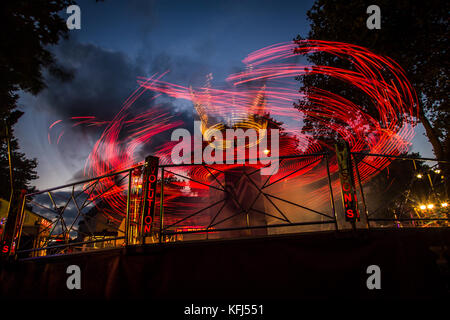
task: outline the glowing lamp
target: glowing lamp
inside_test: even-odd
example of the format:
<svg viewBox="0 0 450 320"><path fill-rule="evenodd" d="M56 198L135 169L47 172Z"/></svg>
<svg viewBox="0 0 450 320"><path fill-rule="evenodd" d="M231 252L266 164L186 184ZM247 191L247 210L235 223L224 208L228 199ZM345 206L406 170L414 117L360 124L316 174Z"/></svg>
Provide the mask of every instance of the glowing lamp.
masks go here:
<svg viewBox="0 0 450 320"><path fill-rule="evenodd" d="M417 178L421 179L422 177L422 175L421 174L417 174Z"/></svg>
<svg viewBox="0 0 450 320"><path fill-rule="evenodd" d="M424 205L420 205L420 207L418 207L422 210L425 210L426 208L426 206Z"/></svg>
<svg viewBox="0 0 450 320"><path fill-rule="evenodd" d="M437 169L433 171L437 174L438 174L442 171L438 169Z"/></svg>
<svg viewBox="0 0 450 320"><path fill-rule="evenodd" d="M447 204L449 203L445 202L441 204L442 207L446 207L449 205Z"/></svg>
<svg viewBox="0 0 450 320"><path fill-rule="evenodd" d="M270 150L266 149L262 152L264 152L265 155L266 153L266 155L270 153Z"/></svg>
<svg viewBox="0 0 450 320"><path fill-rule="evenodd" d="M432 204L428 204L427 207L429 209L433 209L434 207L434 205Z"/></svg>

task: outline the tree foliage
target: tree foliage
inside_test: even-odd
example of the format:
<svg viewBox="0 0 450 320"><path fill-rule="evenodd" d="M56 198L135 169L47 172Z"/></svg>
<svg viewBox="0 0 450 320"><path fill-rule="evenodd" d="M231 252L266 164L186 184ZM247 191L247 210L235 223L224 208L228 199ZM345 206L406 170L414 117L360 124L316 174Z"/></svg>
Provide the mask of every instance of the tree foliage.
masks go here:
<svg viewBox="0 0 450 320"><path fill-rule="evenodd" d="M22 189L26 189L28 191L34 191L34 187L30 187L29 182L38 178L35 169L37 166L37 159L30 159L26 158L25 154L18 151L18 140L13 138L10 142L12 153L13 172L14 182L14 190L19 191ZM10 195L10 178L8 154L6 143L0 143L0 198L9 199ZM20 117L23 113L19 111L14 111L12 114L12 118Z"/></svg>
<svg viewBox="0 0 450 320"><path fill-rule="evenodd" d="M441 160L448 160L450 156L450 140L448 135L450 118L449 101L449 63L448 42L449 36L448 13L450 9L450 2L434 0L426 1L393 1L383 0L376 2L381 10L381 29L368 30L365 22L369 16L366 11L370 3L360 0L349 2L334 0L317 0L307 14L308 18L311 22L311 28L307 38L312 39L344 42L363 46L378 54L388 56L396 61L406 72L407 77L416 91L419 98L419 120L423 125L436 157ZM376 111L363 93L340 81L321 75L306 75L298 78L302 83L302 90L308 94L308 88L317 87L340 95L362 106L365 112L372 114ZM314 53L307 58L312 64L351 68L345 61L324 53ZM307 117L303 131L315 134L317 138L324 135L323 125ZM308 108L308 100L297 103L299 109ZM333 132L327 136L332 138Z"/></svg>
<svg viewBox="0 0 450 320"><path fill-rule="evenodd" d="M49 50L49 46L57 44L61 38L67 37L67 29L65 20L59 15L60 11L65 9L72 4L73 0L15 0L13 1L0 1L0 16L3 26L0 30L1 39L0 44L0 136L4 137L6 129L5 122L13 126L24 112L16 110L19 91L37 94L46 87L43 72L45 70L62 80L67 80L71 78L71 74L58 65L53 55ZM14 170L15 187L19 189L29 189L29 181L37 178L35 170L37 163L36 159L27 159L24 154L18 151L19 147L17 140L12 137L11 142L12 157ZM8 155L5 141L3 138L0 145L0 196L8 199L10 194Z"/></svg>

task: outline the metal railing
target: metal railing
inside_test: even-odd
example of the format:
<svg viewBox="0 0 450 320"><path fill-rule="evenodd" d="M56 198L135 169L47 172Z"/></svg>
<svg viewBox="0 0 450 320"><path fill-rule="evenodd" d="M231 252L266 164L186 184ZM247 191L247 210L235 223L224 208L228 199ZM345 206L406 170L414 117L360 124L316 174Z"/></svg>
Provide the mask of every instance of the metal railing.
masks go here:
<svg viewBox="0 0 450 320"><path fill-rule="evenodd" d="M439 161L435 159L409 156L402 156L361 153L352 153L354 163L356 179L358 186L362 207L367 216L369 227L446 227L450 226L450 219L448 204L449 197L447 179L450 167L448 161Z"/></svg>
<svg viewBox="0 0 450 320"><path fill-rule="evenodd" d="M24 257L33 257L78 252L122 246L127 245L127 226L120 222L126 221L126 207L129 191L131 174L136 167L127 169L49 189L25 195L24 203L20 217L20 229L18 233L18 237L16 254L19 258ZM42 217L40 221L31 226L25 224L27 214L37 213ZM124 212L123 216L114 211L110 203L117 205Z"/></svg>
<svg viewBox="0 0 450 320"><path fill-rule="evenodd" d="M184 195L184 201L179 199L169 205L160 205L159 241L193 240L204 239L233 238L247 236L261 236L279 233L323 230L323 226L330 224L337 230L336 213L327 153L279 157L279 169L277 175L263 176L259 174L260 169L245 165L229 169L223 166L202 164L186 165L167 165L162 167L161 198L165 197L164 192L172 193L178 182L174 177L191 181L195 184L207 187L199 195L196 190ZM317 182L314 177L326 171L319 187L326 192L319 195L320 199L314 203L308 193L301 194L301 184L306 191L305 184ZM202 177L207 176L209 180L194 179L189 173L194 171ZM289 170L289 165L296 161L295 169ZM297 190L293 189L295 185L299 186ZM192 201L196 201L196 205L192 205Z"/></svg>

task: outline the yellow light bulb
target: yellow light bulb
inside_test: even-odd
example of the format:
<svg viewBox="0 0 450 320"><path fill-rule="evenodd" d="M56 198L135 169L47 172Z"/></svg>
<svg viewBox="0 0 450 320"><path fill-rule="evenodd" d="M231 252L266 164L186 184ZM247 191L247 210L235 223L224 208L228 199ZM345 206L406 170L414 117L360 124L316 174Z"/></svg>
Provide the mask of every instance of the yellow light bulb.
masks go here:
<svg viewBox="0 0 450 320"><path fill-rule="evenodd" d="M418 207L422 210L425 210L426 208L426 206L424 205L420 205L420 207Z"/></svg>
<svg viewBox="0 0 450 320"><path fill-rule="evenodd" d="M427 207L429 209L433 209L434 205L432 204L428 204Z"/></svg>
<svg viewBox="0 0 450 320"><path fill-rule="evenodd" d="M270 150L266 149L262 152L264 152L265 155L266 153L266 155L270 153Z"/></svg>
<svg viewBox="0 0 450 320"><path fill-rule="evenodd" d="M417 178L421 179L422 177L422 175L421 174L417 174Z"/></svg>
<svg viewBox="0 0 450 320"><path fill-rule="evenodd" d="M446 207L449 205L447 204L449 203L445 202L441 204L442 207Z"/></svg>

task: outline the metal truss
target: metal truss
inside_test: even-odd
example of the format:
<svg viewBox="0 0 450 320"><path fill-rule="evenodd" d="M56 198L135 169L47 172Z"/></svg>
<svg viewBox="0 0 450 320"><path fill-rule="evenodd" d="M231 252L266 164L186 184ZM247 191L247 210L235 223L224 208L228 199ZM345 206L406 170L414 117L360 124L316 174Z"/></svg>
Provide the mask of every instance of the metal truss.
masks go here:
<svg viewBox="0 0 450 320"><path fill-rule="evenodd" d="M19 232L18 253L30 253L34 255L47 250L63 253L72 248L89 245L97 243L115 241L127 238L125 237L109 237L103 236L103 239L96 239L101 237L101 235L96 234L89 222L92 218L82 211L92 205L93 205L113 188L117 184L123 182L126 178L131 176L131 172L136 168L132 168L126 170L74 183L29 194L25 196L25 203L29 206L35 206L41 208L44 216L53 215L54 217L51 223L43 229L39 231L35 238L39 239L44 238L42 243L31 249L20 250L21 247L26 247L31 244L31 239L20 243L25 216L22 212L22 219L21 228ZM76 215L71 223L67 223L68 218L66 213L71 202L76 210ZM102 188L101 181L110 178L116 177L122 175L117 181L106 188ZM84 238L87 237L96 238L95 240L83 241L73 241L69 235L74 232L80 237ZM75 225L81 218L84 218L85 224L87 230L83 231ZM57 192L71 187L70 193L62 199ZM49 205L43 204L45 198L38 202L33 198L45 194L48 196L47 201ZM96 221L97 225L107 228L112 226L100 221ZM59 240L64 243L57 245L51 244L51 240ZM83 185L82 191L75 191L76 186ZM117 232L126 233L127 230L117 228ZM64 205L58 206L56 203L62 201Z"/></svg>
<svg viewBox="0 0 450 320"><path fill-rule="evenodd" d="M444 189L444 194L438 194L436 187L436 177L431 177L431 172L440 167L444 167L449 165L449 161L439 161L435 159L414 157L385 155L353 152L352 155L354 162L355 171L364 210L367 217L368 224L372 223L387 222L392 222L398 227L406 226L415 227L423 227L435 225L437 226L450 225L448 208L444 208L445 213L440 215L434 214L424 214L420 213L419 204L412 191L413 187L419 182L417 177L420 172L417 167L417 162L431 161L436 163L434 165L425 169L426 172L421 172L424 176L421 182L428 185L428 193L427 198L433 198L434 201L439 202L439 200L445 201L449 198L446 192L447 179L442 179L439 183ZM373 157L386 158L404 161L410 163L412 168L411 175L408 181L406 189L392 197L389 202L380 202L376 208L369 210L367 205L366 196L357 163L362 163L370 167L376 171L372 174L381 173L387 168L378 168L365 161L362 157ZM393 217L385 217L381 218L376 216L385 214L388 209L388 205L398 201L398 207L391 213ZM405 213L410 216L404 217Z"/></svg>
<svg viewBox="0 0 450 320"><path fill-rule="evenodd" d="M315 160L293 171L274 181L270 182L271 175L265 181L261 187L252 179L252 176L261 169L260 168L248 173L244 171L243 173L234 184L239 185L245 178L257 192L249 207L245 208L244 204L238 199L234 193L227 190L214 172L225 173L225 172L206 164L199 165L206 169L218 186L214 186L181 174L168 170L169 166L165 166L164 171L175 176L195 182L223 192L224 197L175 222L161 228L159 238L161 239L167 236L178 234L204 232L215 232L239 230L247 230L265 228L322 224L332 223L337 225L333 194L331 186L331 179L328 166L328 153L311 154L309 157L318 157ZM327 174L330 199L333 215L324 213L266 192L267 188L280 182L300 171L309 167L326 158ZM240 215L248 215L251 211L280 221L280 224L275 224L259 226L250 226L247 222L247 227L217 228L223 223ZM295 223L289 220L286 213L276 205L273 199L292 205L327 219L324 221L316 221ZM171 229L200 214L218 205L218 209L213 215L206 227L197 231L171 231ZM280 216L277 216L253 207L261 195L273 206ZM223 219L219 219L227 201L231 201L240 209L233 214ZM295 159L291 156L284 158L280 158L280 166L286 159ZM303 155L298 158L306 156Z"/></svg>

